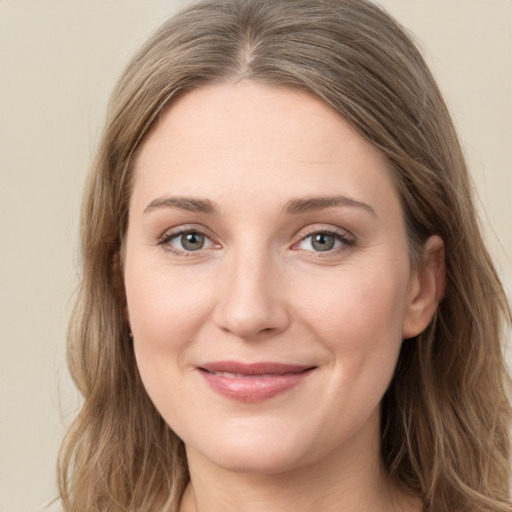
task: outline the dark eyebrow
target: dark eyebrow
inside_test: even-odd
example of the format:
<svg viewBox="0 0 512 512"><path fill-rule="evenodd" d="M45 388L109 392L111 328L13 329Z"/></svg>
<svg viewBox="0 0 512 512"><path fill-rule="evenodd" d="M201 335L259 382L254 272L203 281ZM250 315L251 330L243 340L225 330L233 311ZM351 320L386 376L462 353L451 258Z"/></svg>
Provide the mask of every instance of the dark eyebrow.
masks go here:
<svg viewBox="0 0 512 512"><path fill-rule="evenodd" d="M213 202L207 199L187 197L165 196L153 200L144 210L144 214L159 208L176 208L188 211L195 212L204 213L212 215L218 215L218 211Z"/></svg>
<svg viewBox="0 0 512 512"><path fill-rule="evenodd" d="M287 202L283 209L283 213L290 214L297 214L306 213L312 211L326 209L331 207L342 206L361 208L367 211L377 217L375 210L368 204L342 195L337 195L335 196L316 196L294 199Z"/></svg>

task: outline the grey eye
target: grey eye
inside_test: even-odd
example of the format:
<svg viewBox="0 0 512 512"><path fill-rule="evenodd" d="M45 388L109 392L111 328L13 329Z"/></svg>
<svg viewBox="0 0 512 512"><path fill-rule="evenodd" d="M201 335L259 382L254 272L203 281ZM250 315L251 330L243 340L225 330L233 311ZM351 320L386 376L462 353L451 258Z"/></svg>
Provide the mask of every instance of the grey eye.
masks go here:
<svg viewBox="0 0 512 512"><path fill-rule="evenodd" d="M311 246L317 251L327 251L333 248L337 239L332 235L325 233L319 233L311 236Z"/></svg>
<svg viewBox="0 0 512 512"><path fill-rule="evenodd" d="M205 237L203 234L196 232L187 232L189 233L184 233L180 235L177 239L181 242L181 246L182 246L184 250L191 251L195 251L199 250L203 248L205 244Z"/></svg>
<svg viewBox="0 0 512 512"><path fill-rule="evenodd" d="M220 246L216 244L205 234L200 231L192 229L184 229L177 232L166 234L159 243L174 254L184 256L193 252L199 252L203 250L220 248Z"/></svg>
<svg viewBox="0 0 512 512"><path fill-rule="evenodd" d="M352 243L342 235L335 233L326 231L326 232L318 231L320 232L313 233L303 238L299 244L299 248L306 251L317 252L326 252L337 249L344 245L348 246Z"/></svg>

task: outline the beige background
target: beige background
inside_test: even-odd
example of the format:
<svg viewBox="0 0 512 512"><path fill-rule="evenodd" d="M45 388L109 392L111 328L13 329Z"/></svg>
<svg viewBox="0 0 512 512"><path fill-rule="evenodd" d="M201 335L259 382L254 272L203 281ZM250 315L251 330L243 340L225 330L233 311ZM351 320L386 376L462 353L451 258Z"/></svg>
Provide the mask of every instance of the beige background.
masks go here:
<svg viewBox="0 0 512 512"><path fill-rule="evenodd" d="M36 511L55 494L54 469L59 440L79 400L67 378L64 359L65 330L76 282L77 221L81 190L90 159L98 138L109 91L128 57L162 19L183 0L0 0L0 410L0 512ZM512 0L383 0L379 1L413 31L430 62L453 111L471 166L482 203L487 212L486 233L510 295L512 284L512 231L510 224L512 189Z"/></svg>

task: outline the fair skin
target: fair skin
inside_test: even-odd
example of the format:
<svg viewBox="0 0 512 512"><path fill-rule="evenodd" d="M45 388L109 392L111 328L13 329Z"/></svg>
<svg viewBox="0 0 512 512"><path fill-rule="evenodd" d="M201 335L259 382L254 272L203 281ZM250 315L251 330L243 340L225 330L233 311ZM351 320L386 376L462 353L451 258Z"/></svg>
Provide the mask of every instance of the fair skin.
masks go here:
<svg viewBox="0 0 512 512"><path fill-rule="evenodd" d="M184 95L157 121L137 157L124 260L127 309L139 369L148 394L164 419L185 443L191 478L180 512L292 512L421 511L421 505L390 483L379 459L379 404L393 374L402 341L421 333L432 317L443 286L442 241L434 236L425 244L425 265L411 268L401 206L385 157L330 108L306 93L242 82L204 87Z"/></svg>

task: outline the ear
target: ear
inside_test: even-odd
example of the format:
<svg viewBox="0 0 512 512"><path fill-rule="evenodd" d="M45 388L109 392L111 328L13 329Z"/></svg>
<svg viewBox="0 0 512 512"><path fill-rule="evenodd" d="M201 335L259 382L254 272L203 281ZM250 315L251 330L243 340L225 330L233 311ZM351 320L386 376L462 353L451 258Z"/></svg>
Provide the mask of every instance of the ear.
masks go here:
<svg viewBox="0 0 512 512"><path fill-rule="evenodd" d="M421 333L430 323L445 292L446 276L444 242L439 236L433 235L426 241L422 258L417 268L412 270L410 288L403 321L402 334L403 339L411 338Z"/></svg>
<svg viewBox="0 0 512 512"><path fill-rule="evenodd" d="M113 256L112 262L113 278L113 283L114 289L118 304L121 309L121 312L126 323L130 326L130 322L128 309L127 305L123 273L123 266L121 260L121 256L119 252L116 252Z"/></svg>

